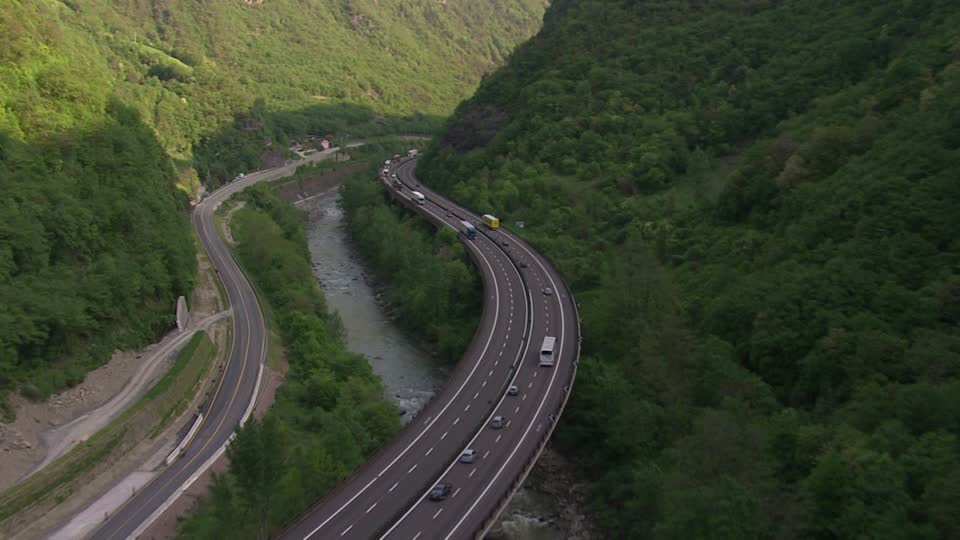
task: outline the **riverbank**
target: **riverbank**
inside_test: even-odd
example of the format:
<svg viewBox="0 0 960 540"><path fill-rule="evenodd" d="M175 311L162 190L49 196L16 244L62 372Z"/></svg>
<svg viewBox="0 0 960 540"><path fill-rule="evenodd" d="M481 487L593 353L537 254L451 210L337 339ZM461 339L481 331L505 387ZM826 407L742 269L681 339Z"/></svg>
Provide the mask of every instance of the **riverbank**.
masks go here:
<svg viewBox="0 0 960 540"><path fill-rule="evenodd" d="M311 275L301 217L297 210L276 198L268 185L253 185L237 197L248 203L230 218L232 237L238 242L234 252L262 298L271 306L282 336L289 371L273 405L260 420L252 420L239 429L228 451L229 467L214 483L215 488L181 524L180 533L196 538L257 538L276 532L304 508L335 486L399 429L397 410L382 398L382 387L363 358L345 349L338 319L329 313L323 295Z"/></svg>
<svg viewBox="0 0 960 540"><path fill-rule="evenodd" d="M410 419L426 404L446 377L448 369L431 350L397 327L382 300L382 295L364 268L363 262L350 243L346 227L344 211L337 203L339 195L335 184L327 183L326 190L310 194L297 205L307 213L306 232L313 273L323 290L330 309L337 313L346 332L345 339L348 350L363 355L381 381L385 397L396 405L403 413L403 419ZM329 181L336 176L331 175L325 178ZM314 182L318 187L325 182Z"/></svg>
<svg viewBox="0 0 960 540"><path fill-rule="evenodd" d="M436 359L437 355L429 351L429 344L419 344L414 339L419 336L400 327L396 319L399 312L384 300L391 283L374 280L364 265L364 255L351 240L347 216L338 203L339 195L331 176L314 178L311 185L320 187L317 191L288 192L286 198L303 201L297 204L307 212L306 230L315 274L320 281L330 305L339 312L346 328L348 346L352 351L364 353L388 390L388 397L402 408L412 407L418 410L425 402L407 403L408 396L426 396L445 379L450 365ZM507 540L586 540L600 537L586 511L588 498L584 488L576 480L572 464L549 446L524 484L501 515L499 522L487 536ZM409 350L425 352L410 357Z"/></svg>

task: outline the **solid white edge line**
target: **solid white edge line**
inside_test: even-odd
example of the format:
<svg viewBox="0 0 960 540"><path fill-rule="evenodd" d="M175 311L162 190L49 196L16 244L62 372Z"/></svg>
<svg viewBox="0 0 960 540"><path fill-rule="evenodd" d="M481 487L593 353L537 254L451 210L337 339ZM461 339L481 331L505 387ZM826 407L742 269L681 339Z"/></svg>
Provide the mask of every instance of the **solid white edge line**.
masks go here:
<svg viewBox="0 0 960 540"><path fill-rule="evenodd" d="M546 391L526 429L520 439L493 478L464 514L445 538L445 540L449 540L464 521L486 494L522 445L543 407L549 397L559 369L554 369ZM558 365L562 354L562 342L565 336L565 321L563 304L559 297L559 290L556 286L556 282L541 261L535 257L530 252L521 242L517 244L535 260L558 294L556 298L560 313L561 325L560 340L561 344L558 350L557 359ZM397 526L404 519L421 503L426 496L426 492L385 534L381 536L381 540L391 533ZM456 462L455 460L440 478L446 475ZM505 396L505 394L494 410L494 414ZM470 443L482 432L482 428ZM520 369L515 372L515 378Z"/></svg>
<svg viewBox="0 0 960 540"><path fill-rule="evenodd" d="M548 386L543 398L526 429L520 439L494 476L490 479L482 492L475 498L473 503L464 513L445 538L445 540L449 540L472 512L491 488L510 462L523 443L535 421L539 418L544 405L549 397L559 369L554 369ZM561 320L560 345L555 363L559 365L563 350L562 343L566 333L563 305L559 298L559 291L553 278L538 259L538 264L549 279L554 289L558 291L557 298ZM530 254L522 244L518 243L522 248Z"/></svg>
<svg viewBox="0 0 960 540"><path fill-rule="evenodd" d="M381 472L374 476L373 480L349 499L332 514L315 528L302 538L308 540L329 522L338 515L358 497L364 493L370 484L385 473L411 449L436 422L456 399L471 379L479 366L493 338L495 328L499 318L500 301L499 296L499 285L496 279L497 275L489 261L485 255L480 255L493 277L496 304L494 312L494 319L488 339L474 366L457 391L414 440L385 467ZM424 211L430 214L450 228L456 229L435 213L421 205ZM482 250L472 243L465 243L465 245L470 246L480 254Z"/></svg>
<svg viewBox="0 0 960 540"><path fill-rule="evenodd" d="M380 537L380 540L385 538L411 513L420 505L427 496L432 488L432 483L429 489L422 494L420 498ZM483 428L489 423L507 397L507 393L504 392L482 426L461 451L471 447L478 437L484 432ZM518 358L514 361L519 364L507 386L514 384L523 366L522 360L526 357L529 350L530 340L528 335L522 352L518 351ZM444 472L437 478L441 479L447 475L452 468L459 462L459 453L457 456ZM533 298L532 293L528 287L527 292L528 307L532 309L533 303ZM534 323L534 312L529 308L531 333ZM522 285L523 279L516 267L512 266ZM477 471L475 467L471 472L470 476ZM484 460L489 453L489 449L484 456Z"/></svg>

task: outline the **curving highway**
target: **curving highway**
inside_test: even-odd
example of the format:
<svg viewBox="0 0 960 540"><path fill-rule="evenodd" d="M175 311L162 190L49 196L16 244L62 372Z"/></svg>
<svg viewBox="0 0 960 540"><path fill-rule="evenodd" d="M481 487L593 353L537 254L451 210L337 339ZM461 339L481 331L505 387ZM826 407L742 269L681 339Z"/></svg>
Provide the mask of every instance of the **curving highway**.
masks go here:
<svg viewBox="0 0 960 540"><path fill-rule="evenodd" d="M237 427L250 416L261 376L267 345L267 333L263 315L253 290L216 231L213 215L218 206L235 193L259 181L276 177L277 171L256 173L219 189L194 208L192 219L199 238L224 287L232 312L231 344L225 368L211 397L205 405L203 422L181 456L160 472L136 494L110 515L91 535L96 539L121 539L137 536L169 506L195 478L223 453L223 449Z"/></svg>
<svg viewBox="0 0 960 540"><path fill-rule="evenodd" d="M448 200L419 184L414 174L416 158L393 161L379 177L394 200L422 214L437 226L459 229L463 219L477 226L477 238L463 240L482 277L484 289L483 311L477 332L447 383L413 421L341 486L304 513L279 536L285 539L442 539L482 537L533 466L553 430L565 404L575 377L580 335L576 305L560 275L531 246L502 228L494 230L483 227L479 215ZM556 337L555 366L538 367L539 348L545 336ZM428 499L429 490L439 481L452 486L442 502ZM461 463L459 457L466 448L477 450L473 463ZM425 204L417 204L409 193L414 189L425 195ZM503 416L503 428L495 429L489 426L494 416ZM506 392L511 385L517 388L516 396Z"/></svg>

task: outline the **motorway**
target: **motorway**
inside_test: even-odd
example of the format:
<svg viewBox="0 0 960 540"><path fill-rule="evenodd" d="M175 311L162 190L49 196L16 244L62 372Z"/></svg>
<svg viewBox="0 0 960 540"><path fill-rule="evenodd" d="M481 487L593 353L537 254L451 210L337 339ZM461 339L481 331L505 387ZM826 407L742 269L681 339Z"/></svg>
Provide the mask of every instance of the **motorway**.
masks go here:
<svg viewBox="0 0 960 540"><path fill-rule="evenodd" d="M438 226L458 229L463 219L477 226L477 239L461 238L482 276L485 297L479 326L466 352L444 386L411 423L348 480L304 513L279 535L286 540L392 538L411 540L482 537L535 463L558 420L574 381L580 334L575 302L557 271L527 243L503 228L492 230L481 226L480 216L441 197L418 183L414 173L416 158L391 162L379 177L386 190L400 203L413 209ZM544 336L556 336L555 367L538 367L539 347ZM439 481L453 485L447 500L429 501L427 492ZM466 447L477 450L476 462L459 464L459 456ZM427 196L425 204L417 205L409 194L413 188ZM504 416L503 429L489 428L491 418ZM404 184L402 190L393 186L393 173ZM507 395L509 385L517 385L518 395Z"/></svg>

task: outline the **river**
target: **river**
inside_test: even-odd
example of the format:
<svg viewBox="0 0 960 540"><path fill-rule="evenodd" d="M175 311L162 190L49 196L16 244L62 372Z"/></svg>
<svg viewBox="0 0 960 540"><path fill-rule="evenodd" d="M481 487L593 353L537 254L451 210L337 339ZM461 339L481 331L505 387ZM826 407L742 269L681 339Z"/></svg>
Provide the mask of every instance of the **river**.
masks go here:
<svg viewBox="0 0 960 540"><path fill-rule="evenodd" d="M347 345L350 350L364 355L377 375L381 378L385 394L403 413L403 418L408 421L432 397L447 376L447 369L394 324L378 300L377 292L369 281L361 259L349 243L344 212L337 204L338 194L335 188L296 203L307 213L306 234L314 273L324 290L328 305L339 314L347 333ZM511 540L557 540L575 538L584 539L591 538L575 497L570 495L573 482L571 466L555 453L548 451L543 456L531 475L503 513L499 524L487 537Z"/></svg>

